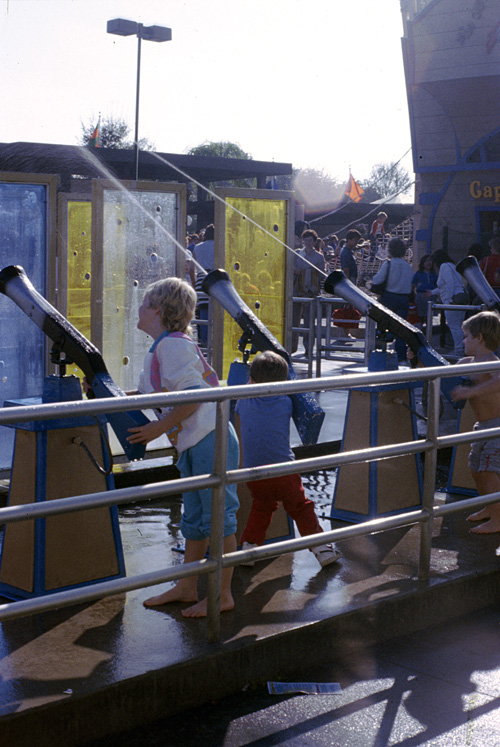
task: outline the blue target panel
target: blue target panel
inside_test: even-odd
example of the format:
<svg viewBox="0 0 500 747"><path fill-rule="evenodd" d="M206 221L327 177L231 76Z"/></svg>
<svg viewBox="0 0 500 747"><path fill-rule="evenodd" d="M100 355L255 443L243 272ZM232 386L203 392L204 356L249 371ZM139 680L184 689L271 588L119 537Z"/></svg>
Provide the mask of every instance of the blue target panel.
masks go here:
<svg viewBox="0 0 500 747"><path fill-rule="evenodd" d="M36 289L45 296L45 273L47 250L47 184L37 184L0 182L0 269L12 264L23 266ZM44 336L41 331L12 300L0 294L0 407L7 400L39 395L43 388L44 366ZM10 469L13 450L14 430L0 426L0 469Z"/></svg>

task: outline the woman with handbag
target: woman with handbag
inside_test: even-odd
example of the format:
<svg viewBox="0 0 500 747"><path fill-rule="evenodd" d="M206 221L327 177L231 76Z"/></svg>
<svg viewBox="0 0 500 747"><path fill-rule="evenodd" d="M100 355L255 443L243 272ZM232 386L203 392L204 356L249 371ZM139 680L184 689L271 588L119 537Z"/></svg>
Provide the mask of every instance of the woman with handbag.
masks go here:
<svg viewBox="0 0 500 747"><path fill-rule="evenodd" d="M380 293L380 303L397 314L405 320L408 314L413 274L411 266L404 258L406 251L406 244L402 239L395 237L390 240L388 246L389 259L384 262L378 272L373 278L371 290L376 293ZM406 360L406 345L402 339L396 337L395 348L399 362Z"/></svg>
<svg viewBox="0 0 500 747"><path fill-rule="evenodd" d="M437 281L437 287L433 290L427 292L427 298L439 295L442 304L467 305L470 301L468 294L451 258L445 250L437 250L432 254L433 266L438 274ZM464 357L464 348L462 326L465 316L465 310L458 310L446 309L445 314L446 323L452 335L454 345L453 356Z"/></svg>

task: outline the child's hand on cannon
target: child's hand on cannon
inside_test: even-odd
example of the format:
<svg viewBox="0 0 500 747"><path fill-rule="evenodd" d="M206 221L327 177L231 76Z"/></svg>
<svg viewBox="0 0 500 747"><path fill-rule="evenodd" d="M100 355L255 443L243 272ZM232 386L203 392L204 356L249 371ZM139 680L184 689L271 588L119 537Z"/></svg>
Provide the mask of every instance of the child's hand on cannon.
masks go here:
<svg viewBox="0 0 500 747"><path fill-rule="evenodd" d="M165 427L161 420L156 420L142 426L130 428L128 431L131 435L127 437L127 441L133 444L136 443L144 443L146 444L158 438L165 433Z"/></svg>
<svg viewBox="0 0 500 747"><path fill-rule="evenodd" d="M93 390L86 377L84 377L82 381L82 390L86 395L88 400L89 399L93 399L95 398L95 394Z"/></svg>

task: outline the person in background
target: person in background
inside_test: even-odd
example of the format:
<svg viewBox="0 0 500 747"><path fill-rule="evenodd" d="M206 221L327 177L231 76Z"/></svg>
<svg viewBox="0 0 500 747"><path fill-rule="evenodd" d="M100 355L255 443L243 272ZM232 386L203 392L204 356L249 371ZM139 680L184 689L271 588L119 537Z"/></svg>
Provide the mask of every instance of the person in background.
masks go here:
<svg viewBox="0 0 500 747"><path fill-rule="evenodd" d="M325 242L322 238L318 237L314 243L314 247L317 252L319 252L324 255L326 246Z"/></svg>
<svg viewBox="0 0 500 747"><path fill-rule="evenodd" d="M186 264L185 277L186 281L190 283L195 288L196 277L196 273L195 264L193 260L193 251L197 243L199 243L199 239L197 234L193 234L186 237Z"/></svg>
<svg viewBox="0 0 500 747"><path fill-rule="evenodd" d="M489 284L500 298L500 238L494 237L489 242L489 246L490 254L482 259L480 263L480 268Z"/></svg>
<svg viewBox="0 0 500 747"><path fill-rule="evenodd" d="M471 244L468 250L468 256L474 256L479 264L484 256L484 251L482 245L476 242Z"/></svg>
<svg viewBox="0 0 500 747"><path fill-rule="evenodd" d="M369 237L371 244L371 257L375 256L378 244L383 240L386 232L385 229L385 222L388 216L385 212L379 212L375 220L373 221L370 232Z"/></svg>
<svg viewBox="0 0 500 747"><path fill-rule="evenodd" d="M413 273L410 264L404 259L407 247L404 241L398 237L394 237L389 241L388 248L389 258L382 265L379 271L373 278L373 284L386 283L385 289L380 297L380 303L397 314L404 319L407 318L409 307ZM406 343L400 338L396 336L395 347L399 362L406 361Z"/></svg>
<svg viewBox="0 0 500 747"><path fill-rule="evenodd" d="M207 273L214 269L214 238L215 232L213 224L209 224L203 231L203 240L194 247L193 253L193 257L196 261L206 272L201 271L198 267L195 284L195 287L198 299L198 310L199 320L208 321L209 297L201 291L201 286ZM201 345L206 347L208 340L208 329L207 325L198 325L198 339Z"/></svg>
<svg viewBox="0 0 500 747"><path fill-rule="evenodd" d="M439 296L442 304L453 305L451 304L463 305L467 304L469 299L462 280L456 269L452 259L445 250L437 250L431 255L434 269L437 273L437 283L436 288L427 292L427 299ZM463 356L464 348L463 341L462 326L465 316L465 310L445 309L445 315L446 323L451 333L454 345L453 354L459 357Z"/></svg>
<svg viewBox="0 0 500 747"><path fill-rule="evenodd" d="M419 319L424 324L426 323L428 302L427 291L434 290L437 284L437 275L434 270L431 255L427 254L421 257L419 264L418 269L414 274L412 280L412 285L415 296L416 308Z"/></svg>
<svg viewBox="0 0 500 747"><path fill-rule="evenodd" d="M322 253L315 249L315 243L318 238L317 233L311 229L306 229L301 236L303 248L295 253L294 270L293 297L301 297L314 298L321 293L321 282L325 274L325 259ZM310 305L296 302L293 304L292 327L299 327L303 317L305 325L309 326ZM298 346L299 332L292 332L292 353L297 351Z"/></svg>
<svg viewBox="0 0 500 747"><path fill-rule="evenodd" d="M357 281L358 270L356 261L354 257L354 252L362 238L360 233L357 229L352 229L347 232L345 244L340 252L340 267L347 278L355 285Z"/></svg>

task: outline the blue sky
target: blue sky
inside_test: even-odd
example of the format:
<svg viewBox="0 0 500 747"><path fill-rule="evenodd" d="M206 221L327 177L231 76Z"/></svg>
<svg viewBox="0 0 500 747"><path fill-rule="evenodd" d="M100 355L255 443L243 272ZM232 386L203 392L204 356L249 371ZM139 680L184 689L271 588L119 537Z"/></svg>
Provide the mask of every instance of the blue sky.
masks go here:
<svg viewBox="0 0 500 747"><path fill-rule="evenodd" d="M25 141L76 144L82 126L101 115L124 118L134 130L137 38L107 35L106 21L118 17L172 27L173 41L160 44L143 41L141 75L140 130L160 151L181 153L206 140L232 140L257 159L290 162L296 166L320 169L340 179L347 179L349 166L356 179L367 178L373 164L399 160L411 145L401 46L403 28L399 0L140 0L5 0L0 0L0 64L2 72L0 142ZM411 171L410 155L402 163Z"/></svg>

